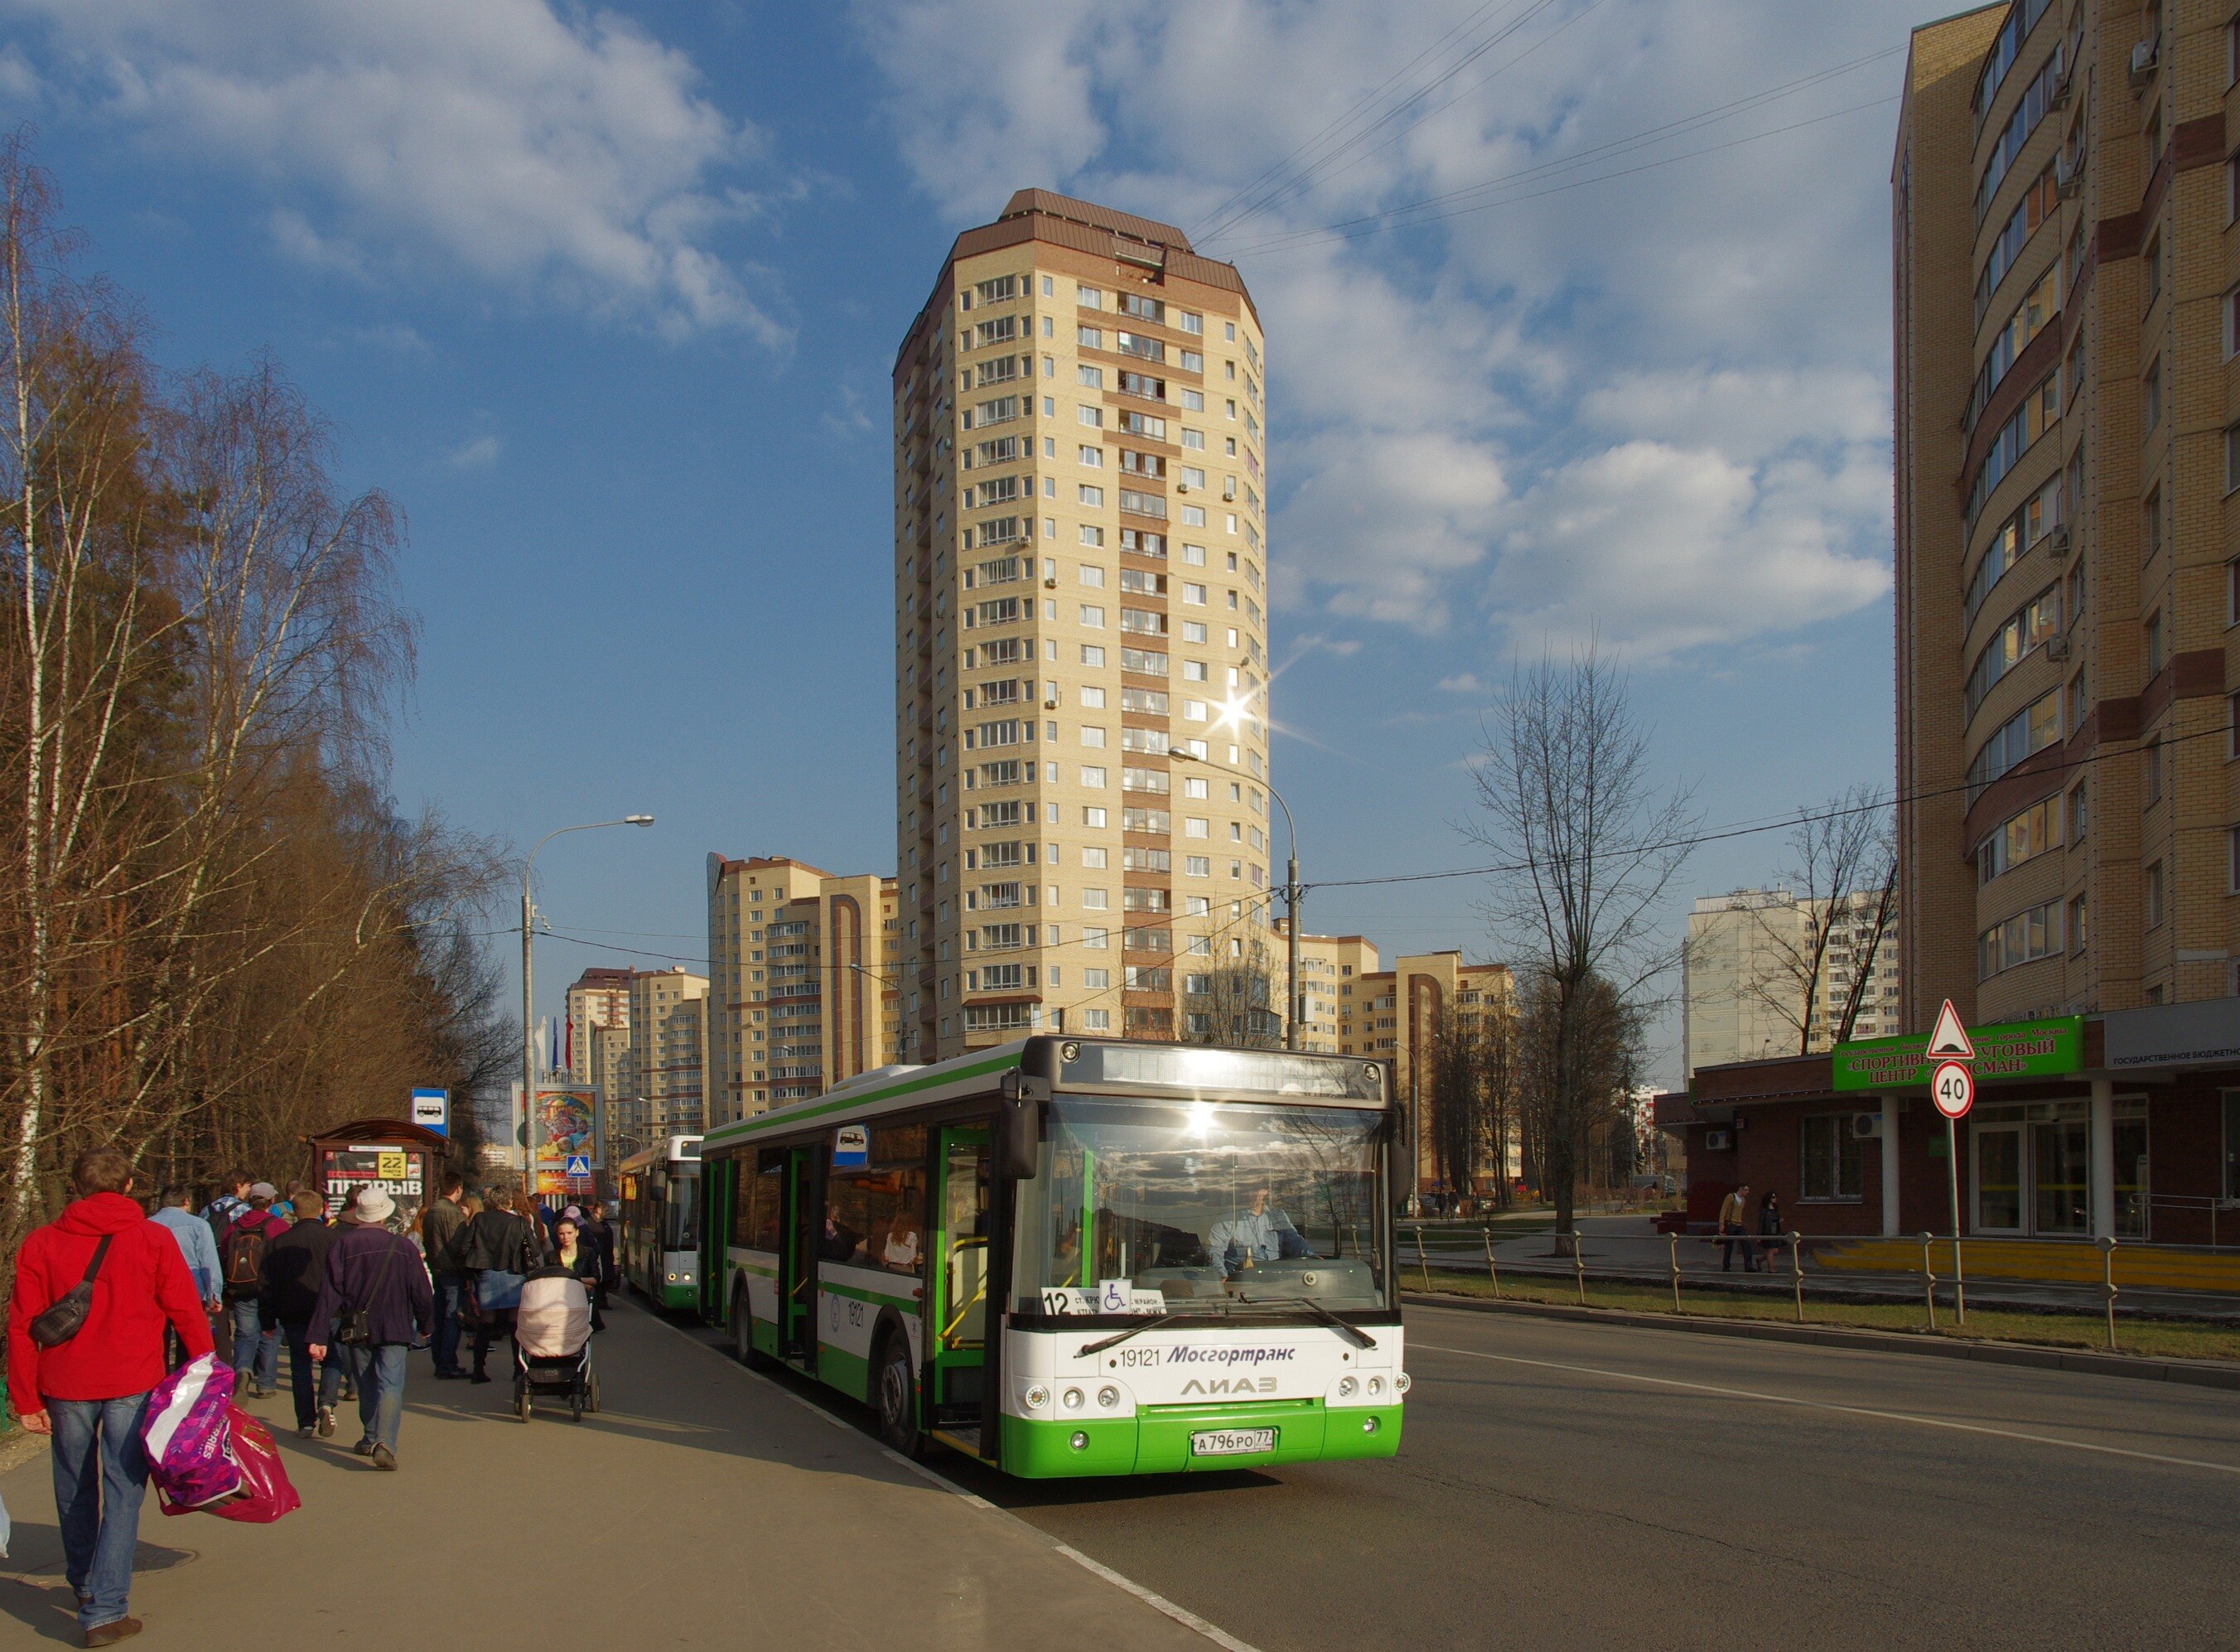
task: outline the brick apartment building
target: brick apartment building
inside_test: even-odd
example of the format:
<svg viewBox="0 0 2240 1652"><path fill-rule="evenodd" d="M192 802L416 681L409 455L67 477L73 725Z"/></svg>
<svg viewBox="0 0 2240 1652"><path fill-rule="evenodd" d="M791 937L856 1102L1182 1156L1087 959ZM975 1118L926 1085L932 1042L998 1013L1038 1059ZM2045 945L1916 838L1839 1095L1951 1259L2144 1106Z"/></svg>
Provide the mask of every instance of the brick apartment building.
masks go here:
<svg viewBox="0 0 2240 1652"><path fill-rule="evenodd" d="M2207 1241L2214 1209L2240 1196L2240 26L2229 0L2011 0L1914 31L1893 170L1897 744L1904 1023L1919 1039L1946 998L2014 1059L1986 1065L1978 1107L1959 1132L1964 1225L1972 1232ZM1659 1115L1688 1125L1697 1202L1738 1177L1779 1189L1806 1231L1905 1231L1946 1227L1944 1136L1911 1063L1835 1055L1704 1069Z"/></svg>

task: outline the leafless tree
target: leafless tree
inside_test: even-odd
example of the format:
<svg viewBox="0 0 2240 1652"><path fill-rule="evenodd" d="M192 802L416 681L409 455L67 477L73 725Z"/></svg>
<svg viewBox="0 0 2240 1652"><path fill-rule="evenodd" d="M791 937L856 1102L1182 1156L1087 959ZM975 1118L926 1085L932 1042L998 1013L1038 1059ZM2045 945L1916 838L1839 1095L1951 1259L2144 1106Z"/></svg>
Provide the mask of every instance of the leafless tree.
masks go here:
<svg viewBox="0 0 2240 1652"><path fill-rule="evenodd" d="M1657 980L1678 961L1679 949L1666 939L1659 923L1698 823L1684 788L1660 798L1650 781L1647 736L1634 717L1623 675L1590 643L1561 666L1550 658L1517 671L1488 721L1477 782L1479 810L1464 829L1510 867L1496 876L1485 910L1490 925L1544 1019L1544 1043L1537 1052L1545 1109L1543 1169L1561 1236L1573 1236L1575 1194L1590 1108L1612 1079L1601 1061L1621 1023L1637 1021Z"/></svg>
<svg viewBox="0 0 2240 1652"><path fill-rule="evenodd" d="M1831 936L1865 927L1868 939L1850 949L1854 969L1830 1030L1835 1042L1848 1038L1872 977L1873 961L1894 909L1896 857L1892 819L1885 795L1864 785L1849 789L1818 809L1801 811L1789 840L1789 858L1778 876L1796 901L1750 907L1755 955L1764 960L1762 967L1745 972L1738 989L1792 1036L1797 1054L1810 1053L1817 1029L1830 1021L1823 996L1829 990Z"/></svg>
<svg viewBox="0 0 2240 1652"><path fill-rule="evenodd" d="M1183 957L1185 990L1181 996L1183 1016L1183 1042L1233 1047L1270 1049L1282 1045L1282 1022L1274 1009L1276 963L1255 924L1230 940L1230 953L1203 961Z"/></svg>

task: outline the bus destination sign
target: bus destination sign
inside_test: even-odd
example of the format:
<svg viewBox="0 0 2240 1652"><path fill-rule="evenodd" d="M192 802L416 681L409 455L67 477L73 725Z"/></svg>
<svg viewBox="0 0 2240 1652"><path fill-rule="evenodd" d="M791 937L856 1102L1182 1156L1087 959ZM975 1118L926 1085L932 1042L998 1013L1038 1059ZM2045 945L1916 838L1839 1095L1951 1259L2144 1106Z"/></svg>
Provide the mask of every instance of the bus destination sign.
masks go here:
<svg viewBox="0 0 2240 1652"><path fill-rule="evenodd" d="M2083 1017L2068 1016L1977 1027L1969 1029L1975 1053L1972 1067L1977 1081L2073 1074L2083 1069ZM1930 1035L1912 1035L1838 1043L1832 1053L1833 1088L1838 1091L1880 1091L1929 1085L1936 1059L1929 1055Z"/></svg>

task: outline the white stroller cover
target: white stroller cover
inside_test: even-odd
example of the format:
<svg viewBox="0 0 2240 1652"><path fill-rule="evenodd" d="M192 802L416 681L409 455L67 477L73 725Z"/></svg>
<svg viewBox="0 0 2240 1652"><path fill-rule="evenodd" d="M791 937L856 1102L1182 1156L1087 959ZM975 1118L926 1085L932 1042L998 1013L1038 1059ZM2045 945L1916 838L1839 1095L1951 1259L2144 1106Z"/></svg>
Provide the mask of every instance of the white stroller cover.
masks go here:
<svg viewBox="0 0 2240 1652"><path fill-rule="evenodd" d="M556 1275L530 1276L523 1285L517 1323L517 1345L527 1358L549 1359L573 1356L582 1351L590 1335L590 1301L585 1283L579 1276Z"/></svg>

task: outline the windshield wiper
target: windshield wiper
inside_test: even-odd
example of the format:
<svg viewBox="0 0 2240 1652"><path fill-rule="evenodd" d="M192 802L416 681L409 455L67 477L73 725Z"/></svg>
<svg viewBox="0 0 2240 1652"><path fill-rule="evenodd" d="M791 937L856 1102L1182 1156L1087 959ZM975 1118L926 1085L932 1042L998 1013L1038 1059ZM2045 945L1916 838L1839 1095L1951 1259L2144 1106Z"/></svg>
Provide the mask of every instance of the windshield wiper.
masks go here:
<svg viewBox="0 0 2240 1652"><path fill-rule="evenodd" d="M1357 1347L1366 1349L1378 1346L1374 1339L1317 1302L1302 1296L1298 1297L1258 1297L1249 1299L1251 1306L1298 1307L1304 1309L1353 1341Z"/></svg>
<svg viewBox="0 0 2240 1652"><path fill-rule="evenodd" d="M1109 1349L1143 1332L1183 1318L1195 1316L1203 1309L1170 1311L1150 1318L1111 1336L1077 1350L1077 1357L1084 1357Z"/></svg>

